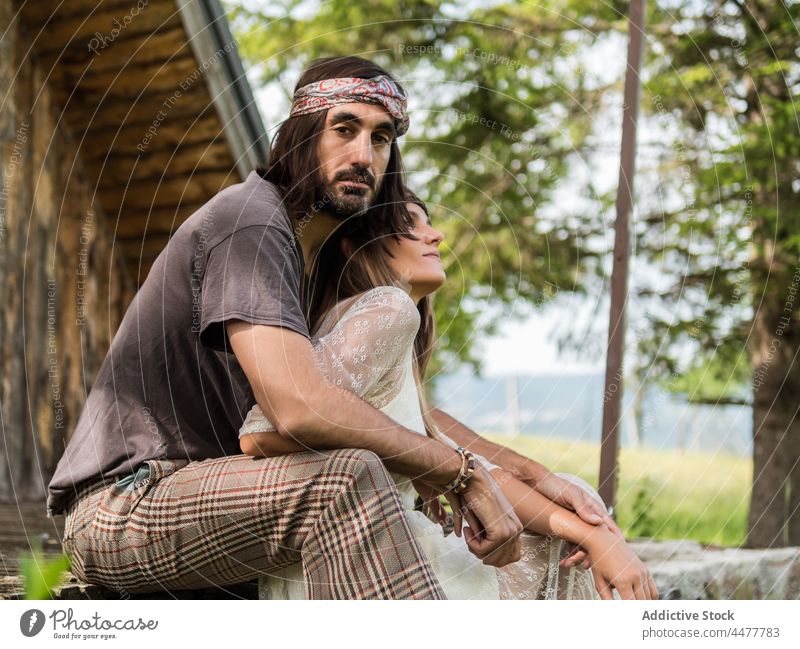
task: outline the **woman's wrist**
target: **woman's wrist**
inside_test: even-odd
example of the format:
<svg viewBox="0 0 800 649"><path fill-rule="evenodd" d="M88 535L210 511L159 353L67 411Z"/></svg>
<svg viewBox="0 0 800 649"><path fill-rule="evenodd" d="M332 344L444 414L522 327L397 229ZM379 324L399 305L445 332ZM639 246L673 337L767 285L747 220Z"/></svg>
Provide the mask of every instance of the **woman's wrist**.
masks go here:
<svg viewBox="0 0 800 649"><path fill-rule="evenodd" d="M584 533L585 539L581 545L591 552L606 549L612 543L618 541L621 537L614 533L603 524L595 525L584 523L589 529Z"/></svg>
<svg viewBox="0 0 800 649"><path fill-rule="evenodd" d="M588 549L606 541L605 533L610 531L603 525L593 525L584 521L574 512L562 509L559 513L555 515L552 522L553 532L555 535L568 541Z"/></svg>

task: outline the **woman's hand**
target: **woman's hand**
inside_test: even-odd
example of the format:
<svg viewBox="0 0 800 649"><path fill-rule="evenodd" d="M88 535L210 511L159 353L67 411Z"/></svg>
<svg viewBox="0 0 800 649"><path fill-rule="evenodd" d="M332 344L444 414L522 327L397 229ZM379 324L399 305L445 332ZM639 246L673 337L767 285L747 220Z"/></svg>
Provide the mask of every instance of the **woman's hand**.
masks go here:
<svg viewBox="0 0 800 649"><path fill-rule="evenodd" d="M465 507L463 513L469 525L464 532L466 541L470 551L487 565L500 567L520 560L521 554L520 536L524 528L514 509L493 477L481 463L476 463L475 471L467 482L464 491L460 494L463 499Z"/></svg>
<svg viewBox="0 0 800 649"><path fill-rule="evenodd" d="M643 600L658 599L658 591L651 575L644 563L633 553L623 538L602 525L593 532L586 543L596 588L602 599L613 599L612 588L616 589L623 599L632 599Z"/></svg>

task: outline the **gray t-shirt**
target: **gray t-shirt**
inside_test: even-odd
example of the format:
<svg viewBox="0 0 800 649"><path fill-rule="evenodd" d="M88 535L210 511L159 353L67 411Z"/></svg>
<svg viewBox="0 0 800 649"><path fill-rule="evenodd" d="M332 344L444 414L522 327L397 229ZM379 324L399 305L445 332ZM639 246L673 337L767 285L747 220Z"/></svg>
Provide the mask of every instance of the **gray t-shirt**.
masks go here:
<svg viewBox="0 0 800 649"><path fill-rule="evenodd" d="M309 337L303 306L303 255L277 188L252 171L245 181L222 190L179 227L153 265L151 271L131 303L104 359L73 433L49 485L48 516L63 512L67 501L83 481L127 475L148 459L184 458L198 460L240 453L238 430L255 399L252 389L230 346L223 323L230 318L252 323L282 326Z"/></svg>

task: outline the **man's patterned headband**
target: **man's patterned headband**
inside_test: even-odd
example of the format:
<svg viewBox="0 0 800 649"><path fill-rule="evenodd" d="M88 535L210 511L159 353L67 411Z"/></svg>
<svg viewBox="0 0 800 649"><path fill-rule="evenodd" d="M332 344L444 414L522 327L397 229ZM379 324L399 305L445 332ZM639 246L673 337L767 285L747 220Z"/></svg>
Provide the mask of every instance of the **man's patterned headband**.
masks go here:
<svg viewBox="0 0 800 649"><path fill-rule="evenodd" d="M381 103L395 120L396 135L401 136L408 130L409 120L407 113L407 100L394 81L383 74L370 79L354 78L339 78L327 79L303 86L294 95L290 116L302 115L328 109L336 105L354 102Z"/></svg>

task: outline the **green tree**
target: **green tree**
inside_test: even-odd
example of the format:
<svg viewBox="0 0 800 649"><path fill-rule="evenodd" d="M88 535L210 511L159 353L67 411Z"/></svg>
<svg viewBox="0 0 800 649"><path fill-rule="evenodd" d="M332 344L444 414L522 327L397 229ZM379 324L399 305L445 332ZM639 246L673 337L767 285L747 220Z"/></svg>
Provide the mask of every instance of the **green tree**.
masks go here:
<svg viewBox="0 0 800 649"><path fill-rule="evenodd" d="M800 544L800 420L796 419L800 384L798 306L800 243L800 130L798 126L798 21L800 6L797 2L729 1L702 3L682 0L653 7L642 105L670 144L658 168L658 181L649 196L659 200L640 207L644 215L636 225L637 253L668 270L659 279L673 279L664 286L640 290L639 295L655 299L656 306L648 310L650 336L640 338L641 354L653 362L648 368L695 401L728 402L741 398L740 387L750 381L754 440L754 475L747 544L762 547ZM682 364L676 359L689 348L692 359Z"/></svg>

